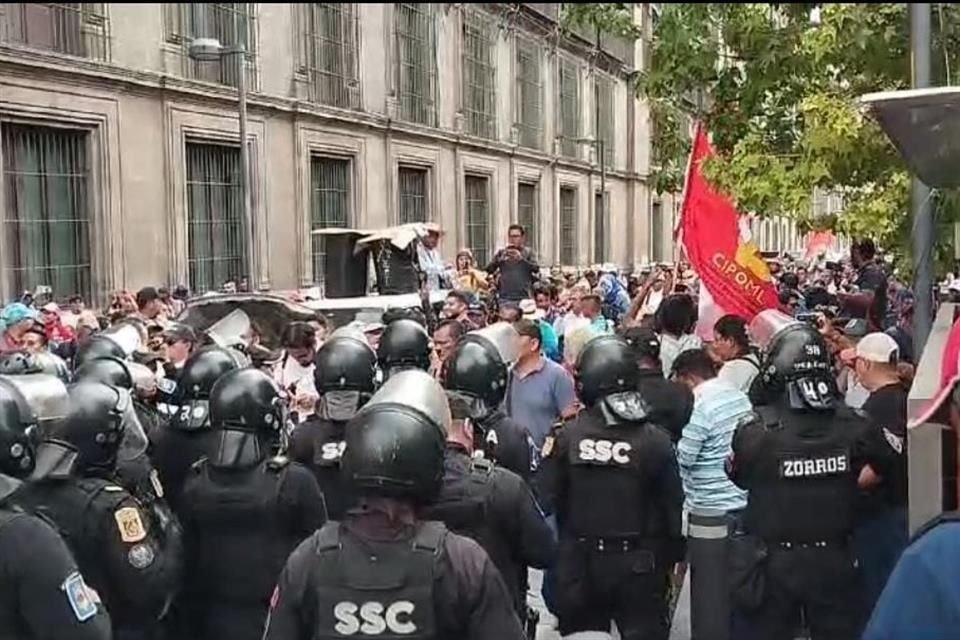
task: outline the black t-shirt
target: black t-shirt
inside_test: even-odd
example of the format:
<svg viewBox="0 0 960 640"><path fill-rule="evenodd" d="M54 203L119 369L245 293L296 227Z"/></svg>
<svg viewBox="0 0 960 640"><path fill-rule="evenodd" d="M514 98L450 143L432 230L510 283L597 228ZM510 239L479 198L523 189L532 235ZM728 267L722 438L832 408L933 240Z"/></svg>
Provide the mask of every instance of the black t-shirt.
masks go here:
<svg viewBox="0 0 960 640"><path fill-rule="evenodd" d="M519 259L507 257L506 249L499 250L486 269L491 274L499 272L499 283L498 294L501 299L516 301L532 297L532 288L535 277L539 271L539 267L531 251L527 248L523 248Z"/></svg>
<svg viewBox="0 0 960 640"><path fill-rule="evenodd" d="M868 398L861 409L867 414L870 424L867 439L878 452L883 462L873 470L881 476L882 482L877 486L862 493L862 511L869 511L887 507L905 507L907 503L907 440L906 432L908 391L901 383L893 383L874 391Z"/></svg>
<svg viewBox="0 0 960 640"><path fill-rule="evenodd" d="M887 310L887 292L888 286L887 277L881 266L870 261L859 270L856 283L861 292L872 291L874 295L873 302L866 315L860 312L850 317L864 317L870 322L872 331L882 329Z"/></svg>

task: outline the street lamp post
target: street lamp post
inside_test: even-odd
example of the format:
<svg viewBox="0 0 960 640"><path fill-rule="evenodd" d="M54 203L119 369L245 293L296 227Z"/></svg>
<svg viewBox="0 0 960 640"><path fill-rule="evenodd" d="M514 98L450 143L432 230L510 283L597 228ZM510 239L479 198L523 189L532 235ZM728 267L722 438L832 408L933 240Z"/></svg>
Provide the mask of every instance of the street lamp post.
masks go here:
<svg viewBox="0 0 960 640"><path fill-rule="evenodd" d="M240 184L243 207L244 242L247 259L247 268L248 284L251 288L257 286L253 266L254 260L254 232L252 206L252 196L250 187L249 158L247 139L247 96L246 49L242 38L238 38L238 45L226 49L217 38L197 38L192 41L189 47L189 56L196 61L217 61L230 57L236 57L238 78L238 106L241 167Z"/></svg>

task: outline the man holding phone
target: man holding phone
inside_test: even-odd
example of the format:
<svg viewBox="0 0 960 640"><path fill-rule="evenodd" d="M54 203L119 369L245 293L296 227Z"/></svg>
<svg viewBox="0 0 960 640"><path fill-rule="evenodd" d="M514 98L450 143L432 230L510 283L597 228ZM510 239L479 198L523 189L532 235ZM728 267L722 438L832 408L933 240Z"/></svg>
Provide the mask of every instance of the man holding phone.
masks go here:
<svg viewBox="0 0 960 640"><path fill-rule="evenodd" d="M485 269L491 276L499 273L498 300L519 303L522 299L532 298L532 288L539 271L539 266L530 249L525 246L526 235L524 227L518 224L511 224L508 230L508 245L497 252Z"/></svg>

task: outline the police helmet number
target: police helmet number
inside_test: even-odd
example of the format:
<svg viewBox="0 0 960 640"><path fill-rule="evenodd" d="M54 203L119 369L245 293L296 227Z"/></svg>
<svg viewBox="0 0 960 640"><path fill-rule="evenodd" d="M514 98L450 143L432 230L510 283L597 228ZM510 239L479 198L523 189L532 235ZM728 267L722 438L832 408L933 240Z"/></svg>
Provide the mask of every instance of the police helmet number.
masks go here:
<svg viewBox="0 0 960 640"><path fill-rule="evenodd" d="M352 602L341 602L335 605L333 612L337 622L334 627L339 635L350 636L358 634L367 635L380 635L388 631L398 635L408 635L416 632L417 628L411 619L416 606L410 601L397 601L386 606L378 602L367 602L359 606Z"/></svg>
<svg viewBox="0 0 960 640"><path fill-rule="evenodd" d="M346 447L346 443L343 441L338 442L330 442L323 444L321 449L322 455L322 459L328 461L334 461L340 459Z"/></svg>
<svg viewBox="0 0 960 640"><path fill-rule="evenodd" d="M632 448L631 444L627 442L614 442L606 440L585 439L580 441L578 446L579 452L579 458L584 461L604 463L612 461L619 464L628 464L630 460L628 453Z"/></svg>

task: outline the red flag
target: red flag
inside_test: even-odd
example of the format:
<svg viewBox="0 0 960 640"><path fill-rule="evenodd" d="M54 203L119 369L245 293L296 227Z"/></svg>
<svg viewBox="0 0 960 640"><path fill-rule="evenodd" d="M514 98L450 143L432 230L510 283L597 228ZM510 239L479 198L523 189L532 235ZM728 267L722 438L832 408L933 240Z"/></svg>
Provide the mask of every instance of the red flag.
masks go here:
<svg viewBox="0 0 960 640"><path fill-rule="evenodd" d="M701 163L715 153L702 126L698 123L687 174L680 224L687 257L716 303L725 310L749 320L762 310L777 307L777 295L770 272L755 243L742 239L738 223L739 213L729 198L715 190L703 175Z"/></svg>

